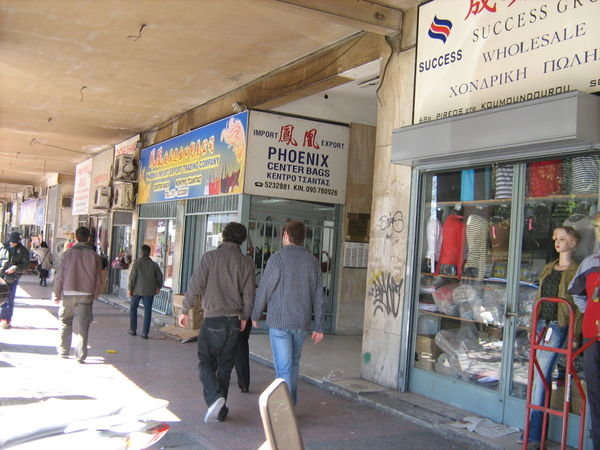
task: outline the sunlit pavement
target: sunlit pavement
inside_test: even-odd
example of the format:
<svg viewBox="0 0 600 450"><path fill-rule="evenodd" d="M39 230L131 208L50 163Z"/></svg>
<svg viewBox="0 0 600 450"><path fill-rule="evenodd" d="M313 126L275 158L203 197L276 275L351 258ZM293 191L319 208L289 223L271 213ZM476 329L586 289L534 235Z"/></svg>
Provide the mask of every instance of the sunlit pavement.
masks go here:
<svg viewBox="0 0 600 450"><path fill-rule="evenodd" d="M181 344L152 328L149 340L128 336L128 313L100 302L94 303L94 319L90 331L88 358L85 364L78 364L74 358L62 359L57 356L55 347L58 334L57 307L50 299L52 287L40 288L33 275L22 278L18 291L12 330L0 330L0 401L2 406L26 403L32 399L90 397L126 405L149 396L169 400L169 413L161 419L171 421L171 430L155 448L202 449L257 449L265 439L258 408L258 396L274 378L272 370L251 361L252 380L249 394L240 394L234 371L228 402L230 413L225 423L205 424L201 421L206 410L197 373L196 344ZM441 448L467 448L464 444L455 443L428 430L355 401L328 393L302 381L299 388L299 402L296 411L306 447L315 449L408 448L436 449Z"/></svg>

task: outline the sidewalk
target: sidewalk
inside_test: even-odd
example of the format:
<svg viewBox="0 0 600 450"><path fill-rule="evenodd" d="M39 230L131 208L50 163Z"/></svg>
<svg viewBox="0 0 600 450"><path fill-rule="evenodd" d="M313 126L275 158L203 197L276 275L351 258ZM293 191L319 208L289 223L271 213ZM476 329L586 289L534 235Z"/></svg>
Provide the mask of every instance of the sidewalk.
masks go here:
<svg viewBox="0 0 600 450"><path fill-rule="evenodd" d="M315 345L308 343L304 346L300 370L301 379L322 389L354 400L430 430L444 437L457 440L472 448L501 449L521 449L520 445L516 443L520 433L512 433L500 438L491 438L454 426L466 417L478 417L473 413L411 393L404 393L388 389L360 378L361 336L343 336L327 335L321 344ZM272 359L268 335L253 333L250 337L250 345L251 359L261 364L272 368ZM128 302L115 296L102 295L101 300L125 311L129 309ZM173 324L173 316L167 316L153 312L153 323L158 327ZM549 448L559 448L552 444Z"/></svg>

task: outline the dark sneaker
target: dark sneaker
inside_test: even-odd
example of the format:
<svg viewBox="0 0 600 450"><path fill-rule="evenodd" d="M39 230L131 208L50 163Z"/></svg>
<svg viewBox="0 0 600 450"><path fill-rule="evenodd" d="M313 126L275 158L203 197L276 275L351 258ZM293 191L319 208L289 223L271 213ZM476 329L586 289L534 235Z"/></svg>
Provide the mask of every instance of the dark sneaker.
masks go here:
<svg viewBox="0 0 600 450"><path fill-rule="evenodd" d="M224 421L228 414L229 410L227 406L223 406L219 412L218 416L217 417L217 421L221 422Z"/></svg>
<svg viewBox="0 0 600 450"><path fill-rule="evenodd" d="M206 423L217 422L217 417L220 411L225 404L225 400L223 397L219 397L218 399L209 406L204 418L204 422Z"/></svg>
<svg viewBox="0 0 600 450"><path fill-rule="evenodd" d="M128 332L131 336L136 336L136 331L134 330L129 329Z"/></svg>

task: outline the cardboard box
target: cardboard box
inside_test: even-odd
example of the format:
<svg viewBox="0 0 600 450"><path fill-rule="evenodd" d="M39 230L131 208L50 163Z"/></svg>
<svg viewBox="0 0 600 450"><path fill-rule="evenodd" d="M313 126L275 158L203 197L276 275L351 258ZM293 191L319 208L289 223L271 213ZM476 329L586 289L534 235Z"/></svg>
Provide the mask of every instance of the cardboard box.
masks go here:
<svg viewBox="0 0 600 450"><path fill-rule="evenodd" d="M434 337L427 336L417 335L416 340L416 344L415 349L416 353L421 354L425 354L429 356L435 360L442 352L435 342Z"/></svg>
<svg viewBox="0 0 600 450"><path fill-rule="evenodd" d="M190 310L188 314L189 316L186 328L189 329L200 329L202 324L203 316L203 311L195 308L192 310ZM182 308L180 307L173 306L173 314L176 319L180 314L181 314ZM175 324L179 327L177 320L176 320Z"/></svg>
<svg viewBox="0 0 600 450"><path fill-rule="evenodd" d="M182 294L173 294L171 298L172 298L172 303L173 307L175 307L182 308L183 304L183 301L185 296Z"/></svg>
<svg viewBox="0 0 600 450"><path fill-rule="evenodd" d="M564 402L565 390L564 386L554 386L551 397L550 405L552 409L562 410ZM579 414L581 409L582 400L574 381L572 381L571 389L570 408L571 413ZM582 385L584 390L584 393L587 392L586 388L585 381L582 381ZM589 408L589 405L585 406Z"/></svg>
<svg viewBox="0 0 600 450"><path fill-rule="evenodd" d="M419 368L419 369L431 371L435 371L435 359L432 358L428 356L420 356L423 355L427 355L425 354L422 354L418 355L417 359L414 364L415 368Z"/></svg>

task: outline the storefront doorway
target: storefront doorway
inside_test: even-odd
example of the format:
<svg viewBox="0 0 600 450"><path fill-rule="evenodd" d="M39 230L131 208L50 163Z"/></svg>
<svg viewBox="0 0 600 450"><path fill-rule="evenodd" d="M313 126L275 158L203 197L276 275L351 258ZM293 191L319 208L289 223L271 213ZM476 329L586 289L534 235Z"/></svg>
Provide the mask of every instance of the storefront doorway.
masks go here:
<svg viewBox="0 0 600 450"><path fill-rule="evenodd" d="M580 237L572 258L578 262L594 251L595 243L592 217L600 206L599 181L600 155L591 153L558 159L535 160L424 170L420 174L421 181L417 231L420 275L415 288L414 314L415 350L410 373L409 390L479 413L499 422L523 428L529 354L530 329L532 305L537 300L539 275L558 258L554 243L554 229L565 227L575 230ZM565 379L560 370L554 370L553 396L561 405ZM578 411L574 405L569 424L574 431L579 423ZM551 433L560 433L560 426L551 426ZM561 440L559 434L550 438Z"/></svg>

